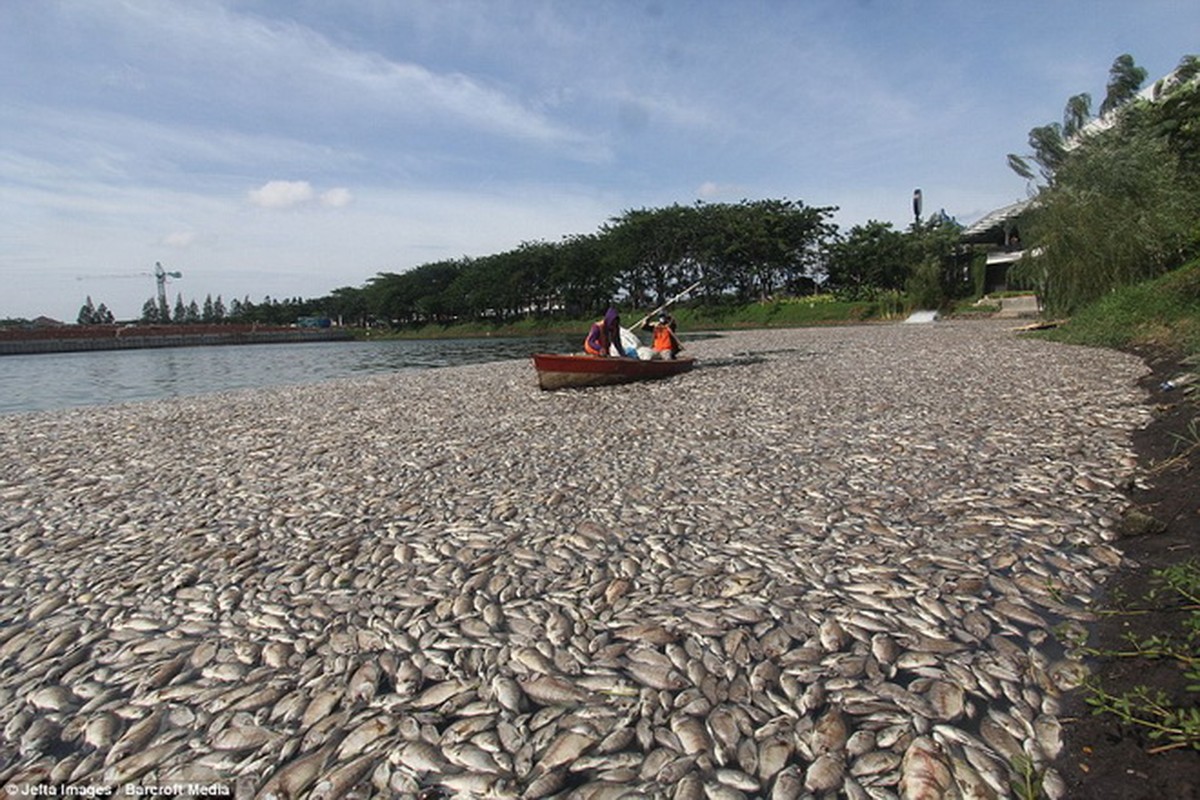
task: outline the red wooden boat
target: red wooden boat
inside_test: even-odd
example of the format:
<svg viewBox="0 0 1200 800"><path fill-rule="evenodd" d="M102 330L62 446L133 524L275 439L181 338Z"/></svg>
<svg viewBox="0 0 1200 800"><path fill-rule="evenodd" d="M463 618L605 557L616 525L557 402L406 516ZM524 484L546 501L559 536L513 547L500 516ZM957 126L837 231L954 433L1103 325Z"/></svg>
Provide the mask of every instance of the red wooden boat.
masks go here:
<svg viewBox="0 0 1200 800"><path fill-rule="evenodd" d="M540 386L544 391L569 387L586 387L665 378L688 371L693 367L695 359L691 357L681 357L674 360L643 360L625 357L604 357L576 354L533 354L533 359Z"/></svg>

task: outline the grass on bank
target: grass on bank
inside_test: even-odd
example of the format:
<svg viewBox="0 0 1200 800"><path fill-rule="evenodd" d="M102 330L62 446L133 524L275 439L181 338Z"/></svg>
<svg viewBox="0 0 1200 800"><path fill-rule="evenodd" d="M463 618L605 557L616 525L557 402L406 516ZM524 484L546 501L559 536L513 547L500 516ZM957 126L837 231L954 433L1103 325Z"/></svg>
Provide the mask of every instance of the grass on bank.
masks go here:
<svg viewBox="0 0 1200 800"><path fill-rule="evenodd" d="M877 321L893 321L907 314L904 296L899 293L883 293L878 300L849 302L836 300L830 295L779 298L764 302L739 305L679 306L671 308L682 332L711 331L784 327L804 327ZM369 332L369 338L437 339L492 336L507 337L555 334L578 334L582 340L596 317L564 319L526 318L501 324L478 322L428 325L385 332L375 329ZM631 326L653 309L619 307L623 326Z"/></svg>
<svg viewBox="0 0 1200 800"><path fill-rule="evenodd" d="M1042 334L1046 338L1067 343L1125 349L1154 349L1182 358L1200 353L1200 259L1153 280L1116 290L1074 315L1065 325Z"/></svg>

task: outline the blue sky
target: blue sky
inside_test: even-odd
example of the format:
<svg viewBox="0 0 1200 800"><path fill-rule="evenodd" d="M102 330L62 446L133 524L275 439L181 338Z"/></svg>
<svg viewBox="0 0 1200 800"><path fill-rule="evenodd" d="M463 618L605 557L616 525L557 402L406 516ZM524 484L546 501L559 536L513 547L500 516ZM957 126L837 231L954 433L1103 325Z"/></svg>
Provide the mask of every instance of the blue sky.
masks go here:
<svg viewBox="0 0 1200 800"><path fill-rule="evenodd" d="M86 296L131 319L154 293L154 262L184 273L168 287L172 299L313 297L435 260L500 252L528 242L591 232L626 209L782 197L840 209L835 218L843 230L872 219L908 225L913 188L922 188L927 213L941 208L964 223L1026 195L1027 186L1005 166L1007 152L1025 152L1029 128L1060 119L1067 97L1086 90L1099 107L1113 58L1129 52L1154 80L1200 49L1200 4L1191 0L984 2L969 0L739 0L0 0L0 318L46 315L73 322Z"/></svg>

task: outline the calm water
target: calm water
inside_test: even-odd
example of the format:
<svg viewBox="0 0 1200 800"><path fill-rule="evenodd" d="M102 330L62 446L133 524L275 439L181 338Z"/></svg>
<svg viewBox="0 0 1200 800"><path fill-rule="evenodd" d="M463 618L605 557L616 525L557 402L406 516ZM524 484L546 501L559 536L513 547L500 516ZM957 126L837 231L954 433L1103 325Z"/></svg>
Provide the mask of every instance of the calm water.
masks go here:
<svg viewBox="0 0 1200 800"><path fill-rule="evenodd" d="M350 376L524 358L537 351L568 352L580 349L581 336L549 337L247 345L192 347L9 356L0 357L0 413L36 411L205 394L227 390L311 383Z"/></svg>

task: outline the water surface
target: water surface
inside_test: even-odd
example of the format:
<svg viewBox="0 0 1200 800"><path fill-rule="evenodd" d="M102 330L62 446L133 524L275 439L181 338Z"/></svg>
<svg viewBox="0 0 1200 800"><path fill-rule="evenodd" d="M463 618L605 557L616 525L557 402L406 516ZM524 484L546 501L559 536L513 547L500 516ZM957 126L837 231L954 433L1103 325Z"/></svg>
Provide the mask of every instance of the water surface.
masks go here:
<svg viewBox="0 0 1200 800"><path fill-rule="evenodd" d="M580 350L581 336L546 336L540 337L295 343L185 347L0 356L0 413L36 411L197 395L236 389L305 384L358 375L526 358L536 351L567 352Z"/></svg>

